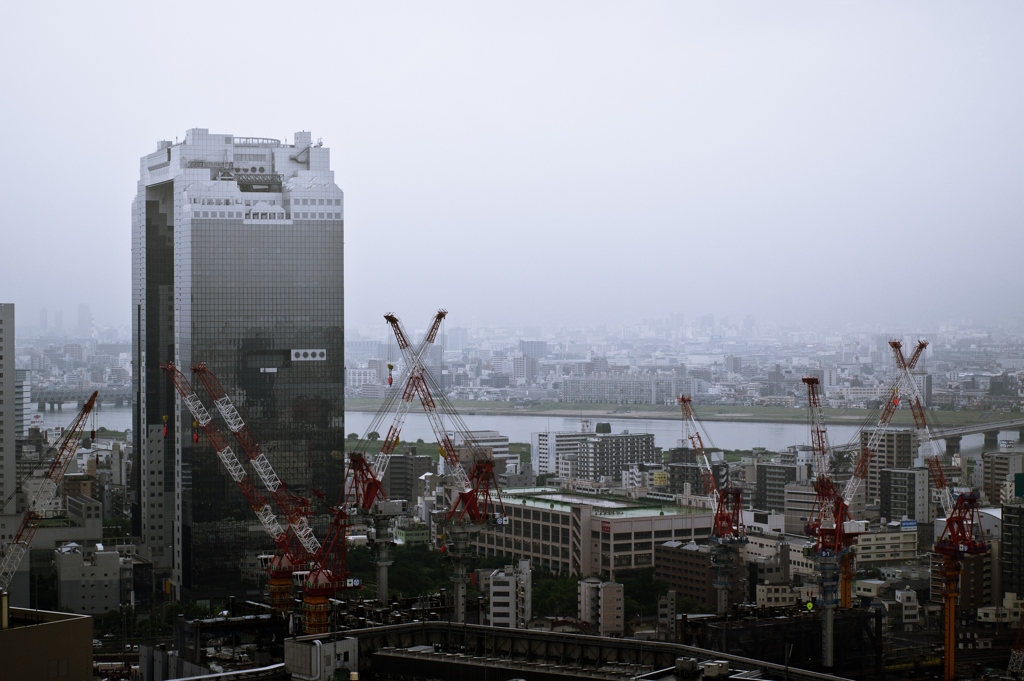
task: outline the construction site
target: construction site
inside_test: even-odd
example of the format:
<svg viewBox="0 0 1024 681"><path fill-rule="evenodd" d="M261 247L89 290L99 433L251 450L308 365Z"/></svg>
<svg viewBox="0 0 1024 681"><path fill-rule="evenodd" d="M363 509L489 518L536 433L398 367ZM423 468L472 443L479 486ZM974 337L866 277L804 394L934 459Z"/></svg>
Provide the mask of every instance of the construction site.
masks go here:
<svg viewBox="0 0 1024 681"><path fill-rule="evenodd" d="M840 460L829 441L817 378L806 376L815 497L805 529L808 539L802 553L815 563L816 598L793 608L754 608L734 599L743 576L739 551L747 542L742 488L716 479L689 397L679 396L684 438L702 472L703 506L711 517L709 537L716 615L693 617L675 614L657 640L639 643L589 636L529 630L498 632L485 626L481 603L467 603L470 564L478 557L477 537L513 532L490 454L479 446L422 361L447 313L438 310L420 343L413 344L396 315L385 315L404 363L396 385L356 446L347 451L345 487L333 503L321 498L332 519L321 540L309 522L318 501L294 494L278 474L217 376L201 362L189 367L193 378L170 362L161 365L192 422L194 442L204 437L276 550L261 559L266 571L265 603L232 601L221 617L175 623L176 659L201 666L221 658L221 669L279 664L298 665L313 643L355 641L347 669L362 672L365 678L411 679L458 672L461 678L485 678L488 665L519 670L523 678L680 678L710 672L716 655L748 669L741 678L916 678L940 673L944 681L971 676L979 665L1004 659L1014 633L1010 628L987 638L997 645L982 647L956 609L964 560L989 551L979 516L979 495L964 484L968 470L957 452L944 466L911 372L928 344L921 340L908 357L897 340L889 343L898 371L880 415L842 488L835 481ZM922 635L888 636L879 610L857 609L851 587L857 574L856 546L867 522L851 517L850 509L878 444L901 405L911 409L920 440L931 448L925 460L944 512L944 529L934 545L943 600L941 642ZM443 503L431 516L433 546L449 561L451 587L436 594L394 599L388 591L397 520L407 513L406 500L388 498L381 484L413 403L418 400L434 431L443 463ZM6 588L31 542L43 508L55 493L95 405L95 392L65 432L45 475L52 484L40 486L0 564L0 590ZM353 533L365 537L375 566L374 595L349 572L347 554ZM1024 644L1015 640L1007 675L1024 672ZM433 672L406 672L409 659ZM295 678L329 678L308 669ZM210 644L234 646L226 658ZM197 380L213 409L198 395L193 382Z"/></svg>

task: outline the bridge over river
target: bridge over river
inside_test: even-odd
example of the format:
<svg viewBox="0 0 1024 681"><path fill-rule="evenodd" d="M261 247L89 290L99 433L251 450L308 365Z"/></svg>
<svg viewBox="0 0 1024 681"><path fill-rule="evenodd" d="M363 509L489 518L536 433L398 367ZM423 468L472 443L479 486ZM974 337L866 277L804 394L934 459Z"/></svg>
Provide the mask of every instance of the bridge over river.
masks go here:
<svg viewBox="0 0 1024 681"><path fill-rule="evenodd" d="M990 422L932 431L932 439L941 439L945 441L946 452L951 454L960 452L961 441L964 436L978 434L984 434L983 450L997 449L999 445L999 436L1001 432L1011 432L1016 431L1019 441L1024 442L1024 418L1018 418L1009 420Z"/></svg>
<svg viewBox="0 0 1024 681"><path fill-rule="evenodd" d="M45 412L48 406L51 411L61 411L64 403L75 403L80 409L94 390L98 390L99 395L97 399L99 403L112 403L120 407L131 402L131 386L124 386L107 386L96 389L73 388L69 387L49 387L32 391L31 401L36 403L38 411Z"/></svg>

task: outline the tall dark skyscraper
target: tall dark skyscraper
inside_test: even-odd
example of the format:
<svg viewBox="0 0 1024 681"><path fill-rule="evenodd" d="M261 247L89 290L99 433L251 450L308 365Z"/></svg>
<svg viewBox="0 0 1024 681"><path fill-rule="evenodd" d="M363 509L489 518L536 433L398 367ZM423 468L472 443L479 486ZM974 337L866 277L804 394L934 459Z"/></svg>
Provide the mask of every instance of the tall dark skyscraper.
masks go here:
<svg viewBox="0 0 1024 681"><path fill-rule="evenodd" d="M295 493L312 497L315 488L333 502L343 482L344 387L343 288L343 196L330 171L329 152L307 132L296 133L293 146L268 138L246 138L191 128L182 143L159 142L155 152L142 157L138 192L133 205L133 376L134 402L133 533L144 537L146 554L165 577L172 596L190 600L237 594L257 595L262 576L257 559L273 547L206 440L193 441L192 417L177 398L159 363L170 360L187 373L191 363L202 362L216 373L282 479ZM193 381L212 415L217 413L198 381ZM312 522L322 538L327 513Z"/></svg>

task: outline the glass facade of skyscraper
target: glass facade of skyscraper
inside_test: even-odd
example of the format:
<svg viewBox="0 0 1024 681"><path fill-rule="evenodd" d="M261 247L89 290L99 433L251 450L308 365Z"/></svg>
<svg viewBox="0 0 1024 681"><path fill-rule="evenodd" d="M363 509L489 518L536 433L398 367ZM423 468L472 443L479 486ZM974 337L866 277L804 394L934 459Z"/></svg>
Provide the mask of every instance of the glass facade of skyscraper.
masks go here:
<svg viewBox="0 0 1024 681"><path fill-rule="evenodd" d="M134 274L136 430L134 530L144 537L151 560L167 574L169 592L186 599L258 594L262 579L259 558L274 547L205 438L195 440L192 416L179 402L159 363L171 360L186 373L193 363L205 363L218 377L288 489L316 502L318 492L333 504L342 486L344 461L343 194L333 181L327 149L312 144L309 133L297 133L294 146L263 138L241 138L191 129L184 143L164 146L142 160L142 178L135 206ZM194 380L195 389L233 446L234 442L199 380ZM319 514L311 522L322 538L328 519L324 505L313 503ZM259 476L248 471L259 488Z"/></svg>

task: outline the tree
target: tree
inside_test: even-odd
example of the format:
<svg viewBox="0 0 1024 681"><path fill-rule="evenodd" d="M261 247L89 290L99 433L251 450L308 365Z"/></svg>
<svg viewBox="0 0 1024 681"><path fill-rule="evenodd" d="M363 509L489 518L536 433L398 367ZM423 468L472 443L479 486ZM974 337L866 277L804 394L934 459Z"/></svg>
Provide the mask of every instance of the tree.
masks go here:
<svg viewBox="0 0 1024 681"><path fill-rule="evenodd" d="M379 439L380 437L379 433L376 431L371 431L368 435L367 437L370 442L375 441Z"/></svg>
<svg viewBox="0 0 1024 681"><path fill-rule="evenodd" d="M348 434L347 437L348 440L352 440L354 441L359 439L359 435L357 433L353 432Z"/></svg>
<svg viewBox="0 0 1024 681"><path fill-rule="evenodd" d="M534 616L576 616L578 612L578 579L568 575L556 575L544 572L534 571L532 586L532 608Z"/></svg>

